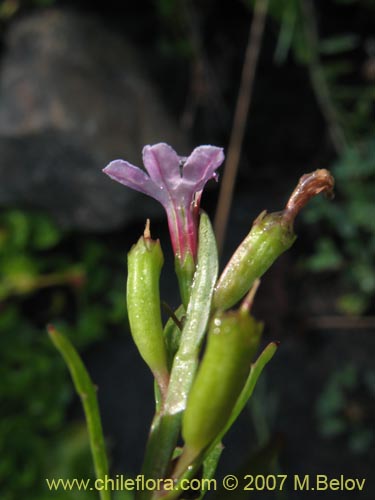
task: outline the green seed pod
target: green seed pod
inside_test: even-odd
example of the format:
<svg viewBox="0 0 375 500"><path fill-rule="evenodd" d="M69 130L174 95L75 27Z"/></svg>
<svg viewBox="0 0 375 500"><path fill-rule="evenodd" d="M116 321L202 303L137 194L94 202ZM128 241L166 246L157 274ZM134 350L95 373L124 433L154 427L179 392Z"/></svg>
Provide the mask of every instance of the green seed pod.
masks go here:
<svg viewBox="0 0 375 500"><path fill-rule="evenodd" d="M256 219L250 232L237 249L227 265L217 283L213 298L213 308L225 310L231 307L246 295L252 286L256 279L260 278L280 255L291 247L296 238L293 231L293 225L295 218L303 207L307 204L309 200L320 193L333 197L334 180L329 171L322 168L302 176L290 197L283 212L267 214L264 210Z"/></svg>
<svg viewBox="0 0 375 500"><path fill-rule="evenodd" d="M168 378L167 357L164 339L160 308L159 285L160 272L163 265L163 256L159 240L155 241L151 239L148 226L146 226L145 233L131 249L128 256L127 300L128 314L132 336L143 359L148 365L156 378L162 393L166 390Z"/></svg>
<svg viewBox="0 0 375 500"><path fill-rule="evenodd" d="M188 398L186 410L183 417L182 434L186 445L183 462L191 462L206 446L210 444L223 429L227 423L235 404L249 374L251 363L258 345L262 329L262 324L257 322L244 309L239 311L221 312L214 316L210 323L209 328L207 346L199 369Z"/></svg>
<svg viewBox="0 0 375 500"><path fill-rule="evenodd" d="M273 213L269 214L262 212L255 221L249 233L239 246L231 258L219 279L214 292L213 301L213 307L217 309L225 310L231 307L244 297L252 286L256 279L260 278L280 255L291 247L296 238L293 231L292 223L284 216L284 212Z"/></svg>

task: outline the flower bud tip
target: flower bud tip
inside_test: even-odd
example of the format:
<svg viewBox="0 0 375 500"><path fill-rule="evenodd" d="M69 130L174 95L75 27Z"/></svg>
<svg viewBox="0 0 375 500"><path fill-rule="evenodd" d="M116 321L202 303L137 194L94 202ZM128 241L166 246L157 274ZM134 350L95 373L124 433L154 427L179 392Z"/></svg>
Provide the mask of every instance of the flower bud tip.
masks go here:
<svg viewBox="0 0 375 500"><path fill-rule="evenodd" d="M148 219L147 218L146 223L143 236L144 236L145 239L151 239L150 224L150 219Z"/></svg>
<svg viewBox="0 0 375 500"><path fill-rule="evenodd" d="M333 198L334 178L327 169L319 169L315 171L304 175L300 179L297 186L290 197L283 213L284 219L287 220L293 221L302 208L315 196L321 193L323 193L330 198Z"/></svg>
<svg viewBox="0 0 375 500"><path fill-rule="evenodd" d="M254 299L260 284L260 279L256 279L249 291L248 293L243 300L241 304L240 308L242 312L250 313L253 305Z"/></svg>

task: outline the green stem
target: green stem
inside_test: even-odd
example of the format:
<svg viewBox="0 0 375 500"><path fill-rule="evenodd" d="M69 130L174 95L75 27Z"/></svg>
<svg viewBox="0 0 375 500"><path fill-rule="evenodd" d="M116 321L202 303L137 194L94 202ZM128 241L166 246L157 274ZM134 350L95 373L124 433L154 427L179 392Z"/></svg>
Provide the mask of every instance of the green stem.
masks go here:
<svg viewBox="0 0 375 500"><path fill-rule="evenodd" d="M108 474L108 464L98 403L96 390L86 369L76 350L67 338L59 332L52 326L48 326L48 332L53 343L63 357L68 367L76 390L81 400L84 410L88 431L91 450L93 458L96 477L104 482ZM111 496L110 491L104 489L100 491L100 500L110 500Z"/></svg>
<svg viewBox="0 0 375 500"><path fill-rule="evenodd" d="M175 447L181 425L182 414L186 407L187 397L192 384L198 363L198 357L200 345L205 332L210 312L212 295L218 272L218 266L216 244L213 232L208 216L202 212L199 229L199 245L197 263L197 269L195 274L180 343L177 353L174 360L166 399L161 415L156 415L153 423L147 448L143 471L146 478L158 479L165 477L169 470L171 457ZM151 497L150 492L139 492L139 498L145 500Z"/></svg>
<svg viewBox="0 0 375 500"><path fill-rule="evenodd" d="M201 454L187 470L178 478L176 478L176 482L174 490L163 494L159 492L154 493L152 500L175 500L184 492L179 486L182 480L194 478L202 465L203 467L203 471L202 478L210 480L214 477L216 470L223 448L222 444L218 443L214 448L210 449L209 454ZM200 495L198 500L202 500L205 495L206 491L201 491Z"/></svg>
<svg viewBox="0 0 375 500"><path fill-rule="evenodd" d="M195 263L192 255L188 253L185 257L184 261L180 261L179 257L175 257L175 270L178 280L181 298L182 303L185 308L187 307L189 301L191 290L195 269Z"/></svg>

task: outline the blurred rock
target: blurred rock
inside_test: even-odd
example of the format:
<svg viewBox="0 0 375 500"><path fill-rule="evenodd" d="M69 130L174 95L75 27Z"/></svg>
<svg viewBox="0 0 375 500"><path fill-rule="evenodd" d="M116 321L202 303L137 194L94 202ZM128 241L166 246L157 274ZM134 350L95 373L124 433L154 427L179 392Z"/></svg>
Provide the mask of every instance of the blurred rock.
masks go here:
<svg viewBox="0 0 375 500"><path fill-rule="evenodd" d="M180 154L188 154L189 148L174 122L167 114L154 88L141 72L142 57L117 34L108 31L98 19L67 11L52 9L22 18L14 22L7 35L6 44L0 75L0 204L33 207L46 210L66 226L89 230L105 230L114 228L158 209L156 203L109 180L100 171L110 160L121 157L141 166L141 152L143 145L163 141L170 143Z"/></svg>

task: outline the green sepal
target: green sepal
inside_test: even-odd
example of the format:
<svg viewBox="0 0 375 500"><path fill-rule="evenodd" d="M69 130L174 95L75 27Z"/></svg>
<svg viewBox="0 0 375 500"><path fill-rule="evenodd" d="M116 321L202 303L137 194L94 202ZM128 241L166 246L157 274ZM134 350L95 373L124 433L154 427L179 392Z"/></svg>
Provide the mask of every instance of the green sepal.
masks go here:
<svg viewBox="0 0 375 500"><path fill-rule="evenodd" d="M194 276L195 268L195 264L193 256L189 253L187 253L183 261L177 256L175 258L175 270L178 280L179 288L180 290L181 300L185 308L187 307L189 300Z"/></svg>

